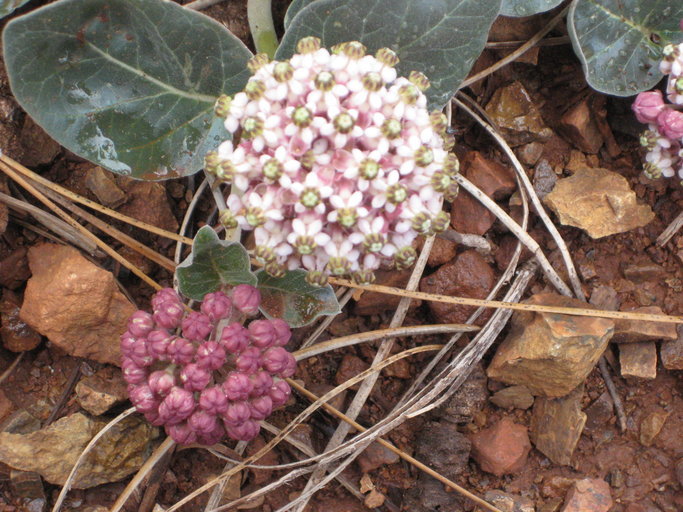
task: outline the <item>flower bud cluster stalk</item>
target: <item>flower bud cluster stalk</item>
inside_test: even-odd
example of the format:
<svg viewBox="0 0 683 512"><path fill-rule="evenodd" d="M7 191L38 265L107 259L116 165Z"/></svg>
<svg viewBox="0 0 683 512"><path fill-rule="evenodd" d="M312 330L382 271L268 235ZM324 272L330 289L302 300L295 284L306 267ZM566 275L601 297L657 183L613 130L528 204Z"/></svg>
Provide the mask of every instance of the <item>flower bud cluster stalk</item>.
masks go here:
<svg viewBox="0 0 683 512"><path fill-rule="evenodd" d="M454 139L447 132L447 120L441 112L428 113L425 92L430 83L422 73L412 72L408 78L396 76L397 55L387 47L379 50L374 56L366 55L366 48L359 42L346 42L328 50L320 47L320 39L309 37L299 41L296 54L286 61L269 62L261 53L252 59L249 66L253 74L242 92L217 100L216 113L225 118L225 127L234 137L206 156L206 170L233 186L220 220L227 226L253 230L256 245L254 255L271 275L280 276L288 269L305 268L311 284L324 285L329 275L353 278L356 282L370 283L379 265L411 266L417 256L412 245L415 238L447 229L449 217L442 209L443 199L452 200L459 190L454 175L460 170L457 158L450 152Z"/></svg>
<svg viewBox="0 0 683 512"><path fill-rule="evenodd" d="M206 294L199 311L187 313L178 295L171 289L159 290L152 299L153 313L138 310L129 318L128 329L121 337L122 369L132 404L154 425L164 427L168 435L181 444L198 443L211 446L227 436L236 440L250 440L258 434L261 421L286 402L292 391L284 379L293 375L296 369L296 359L284 348L291 336L289 325L282 320L253 319L246 327L239 321L256 314L261 300L259 291L250 285L237 285L229 296L222 292Z"/></svg>
<svg viewBox="0 0 683 512"><path fill-rule="evenodd" d="M666 92L669 103L665 102L662 92L657 90L640 93L637 97L632 107L638 120L649 125L649 129L641 135L641 145L647 149L646 161L644 172L649 178L672 177L676 175L683 180L683 111L683 47L683 43L676 45L668 45L663 49L664 57L660 64L660 69L664 74L668 75Z"/></svg>

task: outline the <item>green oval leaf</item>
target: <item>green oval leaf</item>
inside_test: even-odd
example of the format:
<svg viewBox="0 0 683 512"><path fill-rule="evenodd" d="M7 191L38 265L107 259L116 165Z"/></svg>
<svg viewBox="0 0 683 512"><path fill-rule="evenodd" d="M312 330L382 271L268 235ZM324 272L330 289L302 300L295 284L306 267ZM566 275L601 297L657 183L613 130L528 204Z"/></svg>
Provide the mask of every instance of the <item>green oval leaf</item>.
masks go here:
<svg viewBox="0 0 683 512"><path fill-rule="evenodd" d="M261 311L268 317L282 318L293 328L307 325L322 315L336 315L342 311L333 290L330 285L319 287L308 284L305 279L306 271L298 269L286 273L283 278L274 278L262 270L257 271L258 285L261 295Z"/></svg>
<svg viewBox="0 0 683 512"><path fill-rule="evenodd" d="M181 263L176 268L176 274L178 279L180 292L185 296L195 300L201 301L205 295L216 291L223 285L249 284L253 286L257 285L257 278L251 271L249 256L245 248L239 243L220 240L215 231L209 226L204 226L198 232L194 239L191 254Z"/></svg>
<svg viewBox="0 0 683 512"><path fill-rule="evenodd" d="M287 58L293 54L297 43L302 37L314 35L321 38L325 47L350 40L357 40L366 45L371 53L382 47L388 47L396 51L401 60L398 66L399 74L406 76L413 70L421 71L431 80L431 86L426 92L431 108L442 108L449 100L467 74L484 47L490 27L500 10L500 0L392 0L390 7L385 0L316 0L302 10L293 18L275 58Z"/></svg>
<svg viewBox="0 0 683 512"><path fill-rule="evenodd" d="M30 0L0 0L0 18L6 16L29 1Z"/></svg>
<svg viewBox="0 0 683 512"><path fill-rule="evenodd" d="M669 43L677 43L683 40L683 35L678 24L683 16L683 2L678 0L575 0L568 14L568 28L574 49L581 60L588 83L598 91L619 96L628 96L653 88L662 77L658 67L663 46Z"/></svg>
<svg viewBox="0 0 683 512"><path fill-rule="evenodd" d="M9 22L3 34L4 56L13 93L23 108L53 137L70 150L114 172L144 179L165 179L192 174L201 169L205 153L228 136L213 112L213 103L222 92L232 93L242 88L249 74L245 66L252 53L219 23L199 13L165 0L61 0Z"/></svg>
<svg viewBox="0 0 683 512"><path fill-rule="evenodd" d="M560 4L564 0L503 0L500 15L515 17L524 17L548 11Z"/></svg>
<svg viewBox="0 0 683 512"><path fill-rule="evenodd" d="M293 0L289 6L285 14L284 21L284 25L285 31L288 30L293 18L303 9L316 0Z"/></svg>

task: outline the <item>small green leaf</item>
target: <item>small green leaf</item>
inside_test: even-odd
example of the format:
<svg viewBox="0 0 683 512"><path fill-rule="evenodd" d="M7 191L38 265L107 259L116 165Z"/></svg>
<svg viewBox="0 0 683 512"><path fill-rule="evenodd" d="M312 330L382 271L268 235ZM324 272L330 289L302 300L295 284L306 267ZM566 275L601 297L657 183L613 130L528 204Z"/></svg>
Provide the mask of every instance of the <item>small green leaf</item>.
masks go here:
<svg viewBox="0 0 683 512"><path fill-rule="evenodd" d="M548 11L560 4L564 0L503 0L500 15L514 17L524 17Z"/></svg>
<svg viewBox="0 0 683 512"><path fill-rule="evenodd" d="M302 9L306 7L310 4L316 0L293 0L289 6L285 14L284 21L284 25L285 31L288 30L291 23L294 18Z"/></svg>
<svg viewBox="0 0 683 512"><path fill-rule="evenodd" d="M257 279L250 269L250 262L248 253L242 245L238 243L221 240L212 228L207 225L200 229L195 237L191 253L176 269L180 292L185 296L195 300L202 300L205 295L216 291L223 285L249 284L253 286L257 285Z"/></svg>
<svg viewBox="0 0 683 512"><path fill-rule="evenodd" d="M258 285L261 295L261 311L268 317L281 318L289 323L290 327L299 327L309 324L321 315L335 315L340 313L341 309L333 290L330 285L319 287L308 284L305 279L306 271L298 269L286 273L283 278L274 278L262 270L257 271Z"/></svg>
<svg viewBox="0 0 683 512"><path fill-rule="evenodd" d="M0 0L0 18L6 16L29 1L30 0Z"/></svg>
<svg viewBox="0 0 683 512"><path fill-rule="evenodd" d="M588 83L598 91L619 96L628 96L653 88L662 77L658 67L662 54L662 49L666 44L682 42L683 38L679 23L683 15L683 2L678 0L576 0L571 5L567 21L569 33L575 51L581 60Z"/></svg>
<svg viewBox="0 0 683 512"><path fill-rule="evenodd" d="M351 40L359 40L373 53L381 47L388 47L396 51L401 60L398 66L399 75L407 76L412 70L422 71L430 80L432 85L426 92L431 108L442 108L455 92L484 48L490 27L500 10L500 0L391 0L316 0L298 12L291 22L276 55L280 59L289 57L294 53L297 42L303 37L314 36L320 37L325 47Z"/></svg>
<svg viewBox="0 0 683 512"><path fill-rule="evenodd" d="M165 0L60 0L11 21L3 33L4 56L12 90L19 103L50 135L68 149L114 172L139 178L158 180L190 175L202 168L204 154L227 138L227 133L213 113L215 98L224 92L230 94L242 88L249 75L246 64L252 53L219 23L200 13Z"/></svg>

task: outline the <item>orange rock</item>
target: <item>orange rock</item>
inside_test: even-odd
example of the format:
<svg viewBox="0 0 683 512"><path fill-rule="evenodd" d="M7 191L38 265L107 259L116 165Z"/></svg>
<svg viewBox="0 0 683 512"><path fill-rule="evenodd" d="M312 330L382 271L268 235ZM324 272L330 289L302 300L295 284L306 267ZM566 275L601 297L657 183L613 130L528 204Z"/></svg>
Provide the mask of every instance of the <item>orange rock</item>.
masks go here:
<svg viewBox="0 0 683 512"><path fill-rule="evenodd" d="M607 512L611 509L613 502L611 496L610 487L603 479L587 479L576 481L568 493L564 505L561 512Z"/></svg>
<svg viewBox="0 0 683 512"><path fill-rule="evenodd" d="M355 307L355 313L359 315L372 315L379 314L385 311L395 310L402 298L394 295L388 295L377 292L364 292ZM413 269L398 271L394 269L390 270L379 270L375 272L376 276L376 284L392 287L404 288L409 280ZM415 307L421 302L413 300L410 307Z"/></svg>
<svg viewBox="0 0 683 512"><path fill-rule="evenodd" d="M650 341L646 342L621 344L619 347L619 358L621 370L622 377L631 377L651 380L656 378L657 374L657 351L655 342Z"/></svg>
<svg viewBox="0 0 683 512"><path fill-rule="evenodd" d="M29 249L29 263L33 276L28 282L20 318L70 355L91 359L103 363L120 364L119 336L126 330L127 319L136 309L119 290L112 274L98 267L84 258L76 249L44 242Z"/></svg>
<svg viewBox="0 0 683 512"><path fill-rule="evenodd" d="M509 418L505 417L494 425L471 436L472 448L472 455L482 470L498 476L514 473L522 469L526 462L531 446L526 427L515 423Z"/></svg>
<svg viewBox="0 0 683 512"><path fill-rule="evenodd" d="M594 116L592 105L589 105L589 99L586 98L572 107L565 113L560 122L558 129L573 144L582 151L593 154L597 153L603 144L603 138Z"/></svg>

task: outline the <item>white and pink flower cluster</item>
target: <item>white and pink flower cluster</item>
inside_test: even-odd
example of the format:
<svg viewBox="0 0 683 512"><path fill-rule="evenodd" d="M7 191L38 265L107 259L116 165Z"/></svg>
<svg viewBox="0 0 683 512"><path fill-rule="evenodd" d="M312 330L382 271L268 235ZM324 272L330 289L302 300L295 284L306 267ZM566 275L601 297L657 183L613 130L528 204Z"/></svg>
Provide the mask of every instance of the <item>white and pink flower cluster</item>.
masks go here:
<svg viewBox="0 0 683 512"><path fill-rule="evenodd" d="M319 39L311 37L299 41L296 54L287 61L269 62L264 55L256 55L249 64L253 74L244 89L233 97L221 96L216 107L217 114L225 117L225 125L234 140L223 142L217 151L206 156L206 169L233 186L220 220L227 226L255 231L255 256L270 274L278 276L288 269L305 268L310 283L325 285L328 275L351 277L359 283L373 282L375 270L382 265L411 266L416 256L412 243L419 234L429 234L446 229L450 219L442 209L442 201L454 199L459 188L453 178L459 167L457 159L451 152L452 136L448 134L446 118L441 112L428 113L424 91L430 84L423 74L414 71L409 78L396 77L397 54L385 47L371 57L361 43L348 41L329 50L321 48Z"/></svg>
<svg viewBox="0 0 683 512"><path fill-rule="evenodd" d="M218 292L207 294L199 311L187 313L178 295L171 289L161 289L152 299L153 313L138 310L129 318L127 331L121 336L122 369L132 403L153 425L165 427L166 432L178 443L213 445L226 435L235 440L250 440L258 434L261 421L287 401L292 391L284 378L292 376L296 369L296 359L284 348L291 336L290 327L282 320L253 319L245 328L242 324L244 319L257 313L260 301L259 290L248 285L238 285L232 291L231 296Z"/></svg>
<svg viewBox="0 0 683 512"><path fill-rule="evenodd" d="M679 179L683 179L683 111L683 47L682 43L677 45L668 45L663 49L664 57L660 65L660 70L668 76L666 94L670 104L665 102L662 92L657 90L640 93L633 104L633 109L638 120L649 125L649 129L641 135L641 144L648 150L644 171L647 176L653 179L678 175Z"/></svg>

